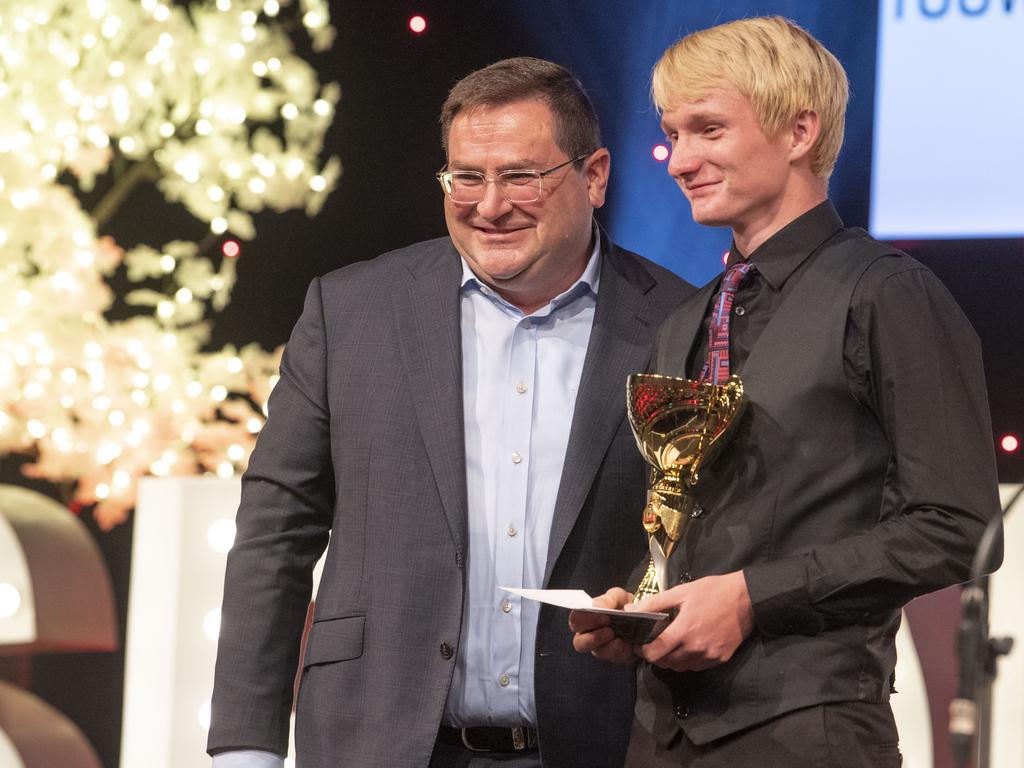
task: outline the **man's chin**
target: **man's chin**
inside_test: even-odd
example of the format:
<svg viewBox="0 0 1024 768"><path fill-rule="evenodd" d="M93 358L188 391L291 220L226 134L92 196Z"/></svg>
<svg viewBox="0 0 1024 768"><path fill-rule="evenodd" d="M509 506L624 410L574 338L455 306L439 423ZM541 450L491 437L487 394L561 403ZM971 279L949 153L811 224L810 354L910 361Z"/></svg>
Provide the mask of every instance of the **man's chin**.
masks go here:
<svg viewBox="0 0 1024 768"><path fill-rule="evenodd" d="M731 223L727 217L720 213L715 211L691 206L691 214L694 221L702 226L715 227L729 227Z"/></svg>
<svg viewBox="0 0 1024 768"><path fill-rule="evenodd" d="M479 274L483 272L488 282L499 283L513 280L521 274L526 265L527 260L521 257L519 253L511 249L483 249L477 248L472 253L472 258L467 260L474 272Z"/></svg>

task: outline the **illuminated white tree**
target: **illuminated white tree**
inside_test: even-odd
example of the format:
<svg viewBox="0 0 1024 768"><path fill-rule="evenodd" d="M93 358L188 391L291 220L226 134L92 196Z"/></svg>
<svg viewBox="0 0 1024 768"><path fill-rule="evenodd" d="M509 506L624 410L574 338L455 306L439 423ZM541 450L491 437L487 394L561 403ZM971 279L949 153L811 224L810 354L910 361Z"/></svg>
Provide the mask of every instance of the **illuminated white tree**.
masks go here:
<svg viewBox="0 0 1024 768"><path fill-rule="evenodd" d="M292 36L305 31L315 52L328 48L334 40L326 0L221 0L174 5L166 0L4 0L0 14L0 453L30 454L26 473L72 485L75 504L93 505L100 524L108 527L122 520L132 506L138 477L211 471L229 476L245 466L277 368L277 357L254 346L207 351L208 313L226 306L235 280L235 259L212 249L220 235L254 238L253 212L299 208L314 217L341 171L336 157L321 163L322 143L340 93L336 84L321 86L313 68L295 52ZM102 230L140 183L155 183L169 205L181 205L210 229L201 242L131 243L126 251ZM134 310L129 319L110 319L114 295L107 281L122 274L134 287L123 297ZM89 212L79 202L90 193L99 201Z"/></svg>

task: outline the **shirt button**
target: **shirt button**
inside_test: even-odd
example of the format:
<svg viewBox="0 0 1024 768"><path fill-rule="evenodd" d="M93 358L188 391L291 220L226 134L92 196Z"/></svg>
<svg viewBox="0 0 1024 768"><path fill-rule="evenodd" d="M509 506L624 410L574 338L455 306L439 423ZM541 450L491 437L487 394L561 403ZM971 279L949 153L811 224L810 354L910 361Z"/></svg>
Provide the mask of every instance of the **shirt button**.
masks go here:
<svg viewBox="0 0 1024 768"><path fill-rule="evenodd" d="M507 535L510 537L514 537L518 534L518 530L513 524L509 524L506 530Z"/></svg>
<svg viewBox="0 0 1024 768"><path fill-rule="evenodd" d="M499 676L498 681L499 685L503 687L507 687L510 683L510 679L507 674L503 674Z"/></svg>
<svg viewBox="0 0 1024 768"><path fill-rule="evenodd" d="M510 600L506 599L501 602L501 610L506 613L510 613L512 609L512 605Z"/></svg>
<svg viewBox="0 0 1024 768"><path fill-rule="evenodd" d="M522 381L516 383L515 387L515 391L519 394L524 394L527 390L527 385Z"/></svg>
<svg viewBox="0 0 1024 768"><path fill-rule="evenodd" d="M440 653L443 658L447 660L451 659L454 655L454 651L451 645L447 642L442 642L440 645Z"/></svg>
<svg viewBox="0 0 1024 768"><path fill-rule="evenodd" d="M746 311L744 307L742 306L737 306L734 311L736 315L741 316L745 315Z"/></svg>
<svg viewBox="0 0 1024 768"><path fill-rule="evenodd" d="M522 460L522 456L517 452L513 452L511 457L514 464L519 464Z"/></svg>

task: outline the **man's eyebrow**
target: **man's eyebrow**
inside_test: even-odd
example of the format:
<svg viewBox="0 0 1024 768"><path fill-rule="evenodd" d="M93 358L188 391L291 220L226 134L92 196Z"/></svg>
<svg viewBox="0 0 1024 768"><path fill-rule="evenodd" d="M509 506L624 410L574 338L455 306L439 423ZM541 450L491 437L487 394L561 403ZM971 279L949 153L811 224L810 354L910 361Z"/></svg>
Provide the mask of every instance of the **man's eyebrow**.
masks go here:
<svg viewBox="0 0 1024 768"><path fill-rule="evenodd" d="M542 164L535 160L529 159L521 159L501 164L495 169L498 173L508 170L536 170L540 169ZM475 171L483 173L486 169L479 165L472 163L467 163L456 159L449 162L448 166L448 170L458 170Z"/></svg>
<svg viewBox="0 0 1024 768"><path fill-rule="evenodd" d="M685 127L697 124L714 123L719 123L724 122L727 118L727 113L723 110L717 110L708 108L693 112L689 114L683 119L675 122L677 127ZM658 125L666 135L671 131L665 123L663 118Z"/></svg>

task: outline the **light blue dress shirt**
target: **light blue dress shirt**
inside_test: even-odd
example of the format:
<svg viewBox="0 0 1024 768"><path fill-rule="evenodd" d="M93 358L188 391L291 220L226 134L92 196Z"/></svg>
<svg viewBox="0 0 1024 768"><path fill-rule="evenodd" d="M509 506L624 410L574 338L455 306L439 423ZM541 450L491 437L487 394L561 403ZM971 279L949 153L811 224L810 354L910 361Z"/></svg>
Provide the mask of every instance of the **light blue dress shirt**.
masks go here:
<svg viewBox="0 0 1024 768"><path fill-rule="evenodd" d="M283 768L284 760L277 754L261 750L236 750L213 756L212 768Z"/></svg>
<svg viewBox="0 0 1024 768"><path fill-rule="evenodd" d="M459 726L536 726L533 678L539 604L502 591L500 587L542 588L550 531L579 384L594 317L600 265L597 235L583 275L567 290L528 316L478 280L464 261L461 301L462 358L468 513L467 601L453 682L446 705L445 724Z"/></svg>
<svg viewBox="0 0 1024 768"><path fill-rule="evenodd" d="M502 591L499 587L541 588L547 559L548 541L581 376L595 312L600 272L600 241L595 228L592 251L582 276L567 290L528 316L479 280L463 259L461 322L467 493L468 503L467 602L453 682L446 705L444 723L457 726L537 726L533 681L538 604ZM215 756L212 768L283 768L282 757L260 750L236 750Z"/></svg>

